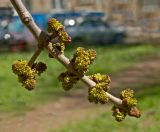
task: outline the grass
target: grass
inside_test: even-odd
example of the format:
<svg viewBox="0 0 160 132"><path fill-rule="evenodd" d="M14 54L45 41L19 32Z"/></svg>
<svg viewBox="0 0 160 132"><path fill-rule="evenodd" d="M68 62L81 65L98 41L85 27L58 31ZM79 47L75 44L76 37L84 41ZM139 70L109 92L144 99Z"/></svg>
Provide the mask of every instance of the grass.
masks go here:
<svg viewBox="0 0 160 132"><path fill-rule="evenodd" d="M46 63L47 63L48 68L47 70L42 76L38 77L36 89L32 91L28 91L21 87L21 84L18 83L17 78L12 72L11 70L11 66L13 61L19 59L28 59L31 57L32 53L3 53L5 54L0 54L0 68L1 66L0 75L0 111L3 112L12 112L10 111L17 112L21 112L20 111L24 112L25 110L34 109L36 105L40 103L41 104L47 101L52 100L57 100L57 96L58 97L64 94L62 87L61 89L61 84L58 82L57 77L61 72L65 71L65 68L55 60L50 59L46 53L42 53L38 60L42 61ZM131 46L127 45L128 46L120 45L105 47L93 47L97 52L98 56L96 61L91 68L90 73L94 73L99 72L105 73L106 72L110 74L118 72L128 68L132 66L143 59L150 56L154 56L158 55L159 51L159 47L151 45L143 44L139 45L135 45ZM68 55L71 59L71 56L74 51L75 50L69 49L66 51L67 57Z"/></svg>
<svg viewBox="0 0 160 132"><path fill-rule="evenodd" d="M107 48L102 47L96 48L96 50L98 53L97 59L93 65L91 67L91 72L102 72L102 73L106 72L110 74L116 73L125 69L129 68L136 63L145 58L147 58L153 56L158 55L158 50L156 50L160 48L160 47L155 46L147 44L140 45L136 44L138 45L127 45L129 46L123 45L117 45Z"/></svg>
<svg viewBox="0 0 160 132"><path fill-rule="evenodd" d="M141 109L142 113L142 117L139 119L132 118L130 117L126 117L126 119L122 122L121 123L114 121L113 117L111 115L111 111L103 113L95 118L89 119L87 119L78 123L68 124L60 129L54 130L51 131L54 132L75 132L76 129L76 132L108 132L106 131L113 132L159 132L160 128L160 110L159 112L160 107L159 103L160 95L160 86L152 86L152 90L151 92L150 88L145 88L147 89L141 91L137 96L140 105L139 108Z"/></svg>

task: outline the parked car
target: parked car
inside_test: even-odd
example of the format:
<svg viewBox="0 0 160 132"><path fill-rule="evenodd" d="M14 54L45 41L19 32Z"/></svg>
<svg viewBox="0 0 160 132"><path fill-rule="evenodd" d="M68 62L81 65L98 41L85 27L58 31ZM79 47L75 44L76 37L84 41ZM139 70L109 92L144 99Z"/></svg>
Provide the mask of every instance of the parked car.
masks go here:
<svg viewBox="0 0 160 132"><path fill-rule="evenodd" d="M0 49L4 51L20 51L29 50L35 48L36 44L36 42L34 38L30 32L22 23L19 17L17 16L12 16L10 20L8 22L8 19L4 19L4 18L0 20ZM38 26L43 30L45 30L47 25L48 15L44 14L32 14L33 17Z"/></svg>
<svg viewBox="0 0 160 132"><path fill-rule="evenodd" d="M7 51L9 49L9 45L11 41L11 36L8 31L7 24L8 24L6 20L2 20L4 21L0 20L0 51Z"/></svg>
<svg viewBox="0 0 160 132"><path fill-rule="evenodd" d="M20 51L27 50L31 50L36 47L36 43L37 43L35 39L31 33L27 28L25 25L23 25L19 17L18 16L14 16L8 26L8 30L12 37L12 42L10 44L11 51L15 51L20 50ZM47 22L49 17L47 14L37 13L36 14L32 14L32 16L38 26L43 30L45 30L47 26Z"/></svg>
<svg viewBox="0 0 160 132"><path fill-rule="evenodd" d="M7 51L9 49L10 39L11 37L8 31L8 24L9 24L11 20L13 15L13 11L12 8L8 7L0 7L0 51Z"/></svg>
<svg viewBox="0 0 160 132"><path fill-rule="evenodd" d="M11 36L10 51L23 51L27 50L28 46L28 44L30 44L34 43L34 39L32 35L28 30L22 23L18 16L17 17L13 17L12 21L9 23L8 27L8 31Z"/></svg>
<svg viewBox="0 0 160 132"><path fill-rule="evenodd" d="M77 20L71 19L70 19L64 21L68 21L68 25L66 25L66 30L72 38L72 41L75 42L80 42L95 43L99 44L116 43L122 43L126 35L125 30L123 27L119 27L117 26L115 27L111 26L100 19L84 19L80 22L75 21Z"/></svg>
<svg viewBox="0 0 160 132"><path fill-rule="evenodd" d="M3 51L22 51L27 50L27 44L32 43L34 39L29 31L27 31L26 27L23 25L18 17L15 17L13 18L9 21L8 21L4 19L0 21L0 50Z"/></svg>

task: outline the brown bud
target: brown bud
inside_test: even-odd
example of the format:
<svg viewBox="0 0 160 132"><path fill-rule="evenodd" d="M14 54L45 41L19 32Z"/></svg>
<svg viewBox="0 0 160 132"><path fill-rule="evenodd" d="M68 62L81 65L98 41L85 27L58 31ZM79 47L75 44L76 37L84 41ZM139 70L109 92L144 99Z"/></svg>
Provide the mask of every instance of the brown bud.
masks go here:
<svg viewBox="0 0 160 132"><path fill-rule="evenodd" d="M138 118L142 115L141 114L137 107L135 106L131 107L131 108L128 113L128 115L133 116Z"/></svg>

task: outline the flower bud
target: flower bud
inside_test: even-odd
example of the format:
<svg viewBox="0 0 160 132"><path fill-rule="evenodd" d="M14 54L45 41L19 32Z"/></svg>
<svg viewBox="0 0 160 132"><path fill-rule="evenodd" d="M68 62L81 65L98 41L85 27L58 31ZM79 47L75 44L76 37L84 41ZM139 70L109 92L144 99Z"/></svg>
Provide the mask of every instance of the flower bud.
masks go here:
<svg viewBox="0 0 160 132"><path fill-rule="evenodd" d="M140 113L136 106L137 105L137 101L134 97L134 91L130 89L125 89L127 90L123 90L120 95L120 97L122 100L122 107L120 108L116 106L114 106L112 110L113 110L113 115L117 121L122 121L125 117L127 114L131 116L133 116L139 118L141 114Z"/></svg>
<svg viewBox="0 0 160 132"><path fill-rule="evenodd" d="M43 62L35 63L33 64L32 68L28 66L28 61L24 60L17 60L19 61L15 61L12 66L12 67L13 74L14 72L17 76L18 74L18 79L21 84L22 82L22 87L23 85L26 89L31 90L35 88L36 82L36 77L37 73L39 75L46 70L47 66L46 68L46 64L42 63Z"/></svg>
<svg viewBox="0 0 160 132"><path fill-rule="evenodd" d="M108 102L108 98L105 92L102 88L97 85L95 87L89 88L88 95L88 100L91 102L93 102L97 104L99 102L102 104L104 104Z"/></svg>
<svg viewBox="0 0 160 132"><path fill-rule="evenodd" d="M122 103L126 108L130 108L137 105L137 101L134 97L134 91L130 89L125 89L127 90L123 90L120 95L121 100L122 98Z"/></svg>
<svg viewBox="0 0 160 132"><path fill-rule="evenodd" d="M114 105L112 109L113 112L112 116L114 116L116 121L120 122L124 120L126 116L126 112L119 108L115 106Z"/></svg>
<svg viewBox="0 0 160 132"><path fill-rule="evenodd" d="M40 63L33 63L35 64L31 67L36 70L38 74L39 75L44 72L47 68L46 64L42 62L38 62Z"/></svg>
<svg viewBox="0 0 160 132"><path fill-rule="evenodd" d="M73 86L79 79L77 76L67 71L62 73L61 73L58 78L60 82L61 80L62 84L63 89L67 91L71 89Z"/></svg>
<svg viewBox="0 0 160 132"><path fill-rule="evenodd" d="M96 84L97 82L97 86L102 88L105 92L107 92L109 88L110 78L108 75L101 75L100 73L96 73L98 74L90 75L89 78L95 82Z"/></svg>
<svg viewBox="0 0 160 132"><path fill-rule="evenodd" d="M58 34L60 42L66 43L70 43L71 42L71 38L68 34L68 33L62 30L63 31L59 31Z"/></svg>
<svg viewBox="0 0 160 132"><path fill-rule="evenodd" d="M30 78L26 79L27 80L23 82L22 85L28 90L33 90L35 88L36 84L36 80L34 79L28 79Z"/></svg>
<svg viewBox="0 0 160 132"><path fill-rule="evenodd" d="M60 42L65 43L70 43L71 41L71 37L67 34L69 33L65 32L65 30L63 29L65 29L63 25L58 21L55 19L53 18L48 21L48 25L47 29L48 33L56 33Z"/></svg>
<svg viewBox="0 0 160 132"><path fill-rule="evenodd" d="M80 47L78 47L75 54L74 55L72 60L71 61L73 65L74 70L75 70L79 73L77 74L81 74L83 75L86 71L87 73L88 69L89 65L93 63L93 62L96 57L96 52L93 50L85 50L84 48Z"/></svg>
<svg viewBox="0 0 160 132"><path fill-rule="evenodd" d="M52 18L48 21L48 25L47 30L49 33L54 33L55 31L64 30L64 27L60 22L53 18Z"/></svg>
<svg viewBox="0 0 160 132"><path fill-rule="evenodd" d="M129 98L125 98L122 100L122 104L125 106L130 108L137 105L137 100L135 98L127 97Z"/></svg>
<svg viewBox="0 0 160 132"><path fill-rule="evenodd" d="M121 93L120 98L122 99L126 98L131 97L131 98L134 97L134 91L130 89L125 89L127 90L123 90Z"/></svg>
<svg viewBox="0 0 160 132"><path fill-rule="evenodd" d="M12 69L13 73L14 73L19 76L22 75L26 77L34 78L35 74L36 74L35 70L33 70L28 66L28 62L25 60L17 60L19 61L15 61L12 65Z"/></svg>

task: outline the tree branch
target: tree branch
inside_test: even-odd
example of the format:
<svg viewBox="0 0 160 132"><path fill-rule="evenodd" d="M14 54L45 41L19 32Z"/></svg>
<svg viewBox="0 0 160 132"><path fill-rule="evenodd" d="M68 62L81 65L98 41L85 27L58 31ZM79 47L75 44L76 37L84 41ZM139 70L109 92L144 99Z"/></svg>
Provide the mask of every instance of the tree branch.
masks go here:
<svg viewBox="0 0 160 132"><path fill-rule="evenodd" d="M41 48L37 48L37 49L29 61L28 64L29 67L32 67L35 61L38 57L43 49Z"/></svg>
<svg viewBox="0 0 160 132"><path fill-rule="evenodd" d="M55 48L56 52L52 52L51 43L49 41L51 40L48 40L49 36L38 27L34 21L31 15L28 11L23 4L21 0L10 0L13 6L14 6L22 21L28 28L32 33L37 40L39 44L39 45L43 45L48 51L52 56L53 56L61 63L70 71L76 74L76 73L72 67L70 62L69 59L62 54L56 49ZM106 93L107 95L112 102L116 105L120 107L124 107L122 105L122 100L114 96L107 92ZM97 84L95 82L90 79L86 76L84 75L85 76L81 77L81 81L85 83L88 87L93 87ZM37 50L31 59L29 63L29 65L33 65L32 64L38 56L40 54L41 50Z"/></svg>

